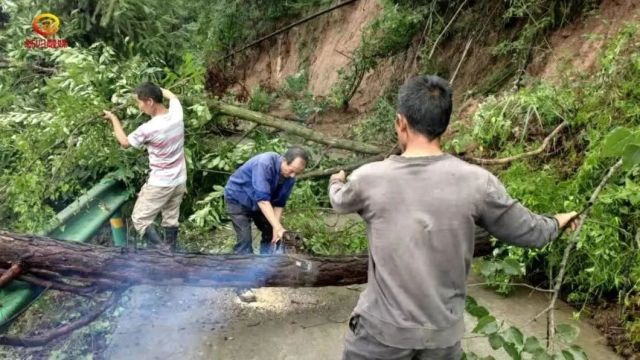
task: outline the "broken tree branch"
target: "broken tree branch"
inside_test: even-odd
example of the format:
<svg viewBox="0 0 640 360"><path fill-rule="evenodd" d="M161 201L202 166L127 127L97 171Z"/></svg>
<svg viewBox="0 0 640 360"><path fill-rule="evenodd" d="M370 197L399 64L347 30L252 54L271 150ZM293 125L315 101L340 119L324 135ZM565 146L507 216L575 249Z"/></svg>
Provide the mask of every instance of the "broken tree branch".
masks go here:
<svg viewBox="0 0 640 360"><path fill-rule="evenodd" d="M32 347L45 345L51 341L63 336L67 335L76 330L88 324L100 316L105 311L114 305L120 297L121 293L119 292L114 292L109 299L101 303L97 308L78 319L70 323L58 327L46 333L39 335L23 337L4 335L0 335L0 345L18 346L27 347Z"/></svg>
<svg viewBox="0 0 640 360"><path fill-rule="evenodd" d="M317 177L329 176L342 170L346 171L350 171L358 168L364 165L372 162L379 161L383 160L389 156L397 153L399 149L397 145L391 149L391 150L384 154L381 154L363 159L355 162L344 165L335 166L331 168L325 169L320 169L304 173L297 179L302 180Z"/></svg>
<svg viewBox="0 0 640 360"><path fill-rule="evenodd" d="M555 138L568 124L566 121L564 121L554 129L543 141L543 142L537 149L516 155L504 158L492 159L470 157L466 158L471 162L481 165L487 165L504 164L527 157L539 154L541 153L548 147L551 140Z"/></svg>
<svg viewBox="0 0 640 360"><path fill-rule="evenodd" d="M434 53L439 41L441 38L446 32L464 6L466 4L467 0L465 0L459 7L456 12L450 20L443 30L438 36L434 42L433 46L429 54L428 59L431 59L433 54Z"/></svg>
<svg viewBox="0 0 640 360"><path fill-rule="evenodd" d="M428 30L430 30L432 26L433 16L434 10L433 12L433 7L435 3L432 3L431 10L429 13L429 18L428 18L422 33L417 47L416 48L413 58L409 66L409 71L406 72L405 81L413 74L413 72L417 70L417 59L420 53L421 48Z"/></svg>
<svg viewBox="0 0 640 360"><path fill-rule="evenodd" d="M2 288L8 284L10 282L20 275L21 271L21 267L19 263L13 263L8 270L4 271L0 277L0 288Z"/></svg>
<svg viewBox="0 0 640 360"><path fill-rule="evenodd" d="M453 83L462 64L472 43L473 39L473 37L467 41L467 42L464 50L460 60L450 80L450 84L453 85Z"/></svg>
<svg viewBox="0 0 640 360"><path fill-rule="evenodd" d="M299 136L308 140L338 148L362 153L373 154L381 154L383 150L374 145L343 139L331 137L298 124L269 115L257 112L241 107L224 103L216 100L209 100L208 103L211 108L215 109L224 114L236 117L259 124L279 129L294 135Z"/></svg>
<svg viewBox="0 0 640 360"><path fill-rule="evenodd" d="M508 283L504 285L512 286L516 286L523 287L536 291L540 292L549 293L553 292L553 290L533 286L529 284L523 283ZM496 283L488 282L482 282L480 283L474 283L465 285L468 287L485 286L495 285L494 284Z"/></svg>
<svg viewBox="0 0 640 360"><path fill-rule="evenodd" d="M57 72L56 68L52 68L40 66L35 64L28 64L28 67L38 72L44 73L47 74L54 74Z"/></svg>
<svg viewBox="0 0 640 360"><path fill-rule="evenodd" d="M96 286L84 286L72 285L55 281L47 280L39 278L33 275L22 275L17 277L17 279L40 287L66 292L68 292L85 297L93 297L90 295L99 291L99 288ZM0 269L0 273L7 274L10 270L6 270Z"/></svg>
<svg viewBox="0 0 640 360"><path fill-rule="evenodd" d="M384 160L385 156L381 154L363 159L346 165L331 167L333 168L314 170L309 172L305 172L297 178L301 180L317 177L329 176L342 170L346 171L350 171L372 162Z"/></svg>
<svg viewBox="0 0 640 360"><path fill-rule="evenodd" d="M551 346L553 338L555 334L555 320L554 307L559 295L560 289L563 282L568 259L576 244L578 239L578 236L583 226L584 222L597 198L609 180L613 175L623 164L622 160L620 159L610 168L590 197L587 207L582 212L579 218L579 222L575 232L573 232L564 251L558 274L555 280L552 299L548 308L548 317L547 332L548 336L547 341L547 348Z"/></svg>
<svg viewBox="0 0 640 360"><path fill-rule="evenodd" d="M336 52L350 60L353 60L353 57L348 55L341 51L337 49L334 49L335 52L336 50Z"/></svg>
<svg viewBox="0 0 640 360"><path fill-rule="evenodd" d="M39 73L50 74L55 74L58 70L55 68L45 67L38 65L30 63L21 63L17 64L8 62L4 62L0 58L0 69L13 68L27 68Z"/></svg>

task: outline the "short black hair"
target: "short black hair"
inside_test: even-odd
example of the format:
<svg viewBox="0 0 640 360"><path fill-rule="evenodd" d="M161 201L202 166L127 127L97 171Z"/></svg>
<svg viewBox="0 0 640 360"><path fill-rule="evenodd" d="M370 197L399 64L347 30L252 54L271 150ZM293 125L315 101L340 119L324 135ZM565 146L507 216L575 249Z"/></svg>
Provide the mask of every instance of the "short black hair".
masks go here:
<svg viewBox="0 0 640 360"><path fill-rule="evenodd" d="M307 151L302 147L297 145L295 145L288 148L284 155L284 157L288 164L291 164L296 158L300 158L305 162L305 166L308 162L309 158Z"/></svg>
<svg viewBox="0 0 640 360"><path fill-rule="evenodd" d="M141 100L145 101L151 99L157 103L162 103L163 96L160 87L150 82L146 82L139 85L135 90L137 97Z"/></svg>
<svg viewBox="0 0 640 360"><path fill-rule="evenodd" d="M452 91L447 81L436 75L419 75L407 80L399 90L397 101L397 112L406 118L411 129L425 136L430 140L438 138L444 133L448 126L452 110Z"/></svg>

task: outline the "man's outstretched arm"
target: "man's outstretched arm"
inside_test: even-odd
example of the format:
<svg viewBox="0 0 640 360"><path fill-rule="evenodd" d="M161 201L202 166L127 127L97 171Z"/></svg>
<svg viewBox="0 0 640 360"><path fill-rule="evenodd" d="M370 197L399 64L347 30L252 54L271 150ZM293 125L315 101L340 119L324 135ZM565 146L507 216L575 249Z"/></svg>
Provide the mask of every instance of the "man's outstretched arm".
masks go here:
<svg viewBox="0 0 640 360"><path fill-rule="evenodd" d="M510 197L501 183L495 176L490 174L487 183L486 193L480 207L480 213L478 224L500 240L515 245L525 247L541 247L558 236L560 230L569 224L574 229L576 212L557 214L552 217L535 214L518 202Z"/></svg>
<svg viewBox="0 0 640 360"><path fill-rule="evenodd" d="M127 136L125 132L119 119L112 112L104 110L104 117L111 121L114 130L115 136L118 141L122 147L127 148L130 146Z"/></svg>

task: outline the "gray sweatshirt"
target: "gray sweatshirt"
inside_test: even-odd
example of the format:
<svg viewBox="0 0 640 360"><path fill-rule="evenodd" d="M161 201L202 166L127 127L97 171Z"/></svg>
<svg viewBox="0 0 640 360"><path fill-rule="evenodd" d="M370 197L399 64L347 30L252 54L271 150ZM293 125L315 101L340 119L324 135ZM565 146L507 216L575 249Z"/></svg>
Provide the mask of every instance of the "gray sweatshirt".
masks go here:
<svg viewBox="0 0 640 360"><path fill-rule="evenodd" d="M463 317L466 291L466 279L470 269L474 248L474 227L478 225L500 240L523 247L541 247L558 235L558 225L554 219L533 213L509 196L500 181L487 170L446 154L437 156L409 158L400 156L392 156L386 160L368 164L354 171L345 183L335 180L328 186L331 205L339 213L357 212L366 222L369 245L368 283L353 313L360 315L360 321L375 338L386 345L401 348L438 348L451 346L461 340L464 333Z"/></svg>

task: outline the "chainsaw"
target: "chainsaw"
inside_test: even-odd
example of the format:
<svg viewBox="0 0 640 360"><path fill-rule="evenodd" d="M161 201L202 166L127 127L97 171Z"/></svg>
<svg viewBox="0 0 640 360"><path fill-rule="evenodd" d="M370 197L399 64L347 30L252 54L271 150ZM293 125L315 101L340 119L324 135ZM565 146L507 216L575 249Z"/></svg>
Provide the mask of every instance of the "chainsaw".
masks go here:
<svg viewBox="0 0 640 360"><path fill-rule="evenodd" d="M297 232L293 231L285 231L282 238L277 241L271 244L270 254L297 254L302 253L303 243L303 238L301 234Z"/></svg>

